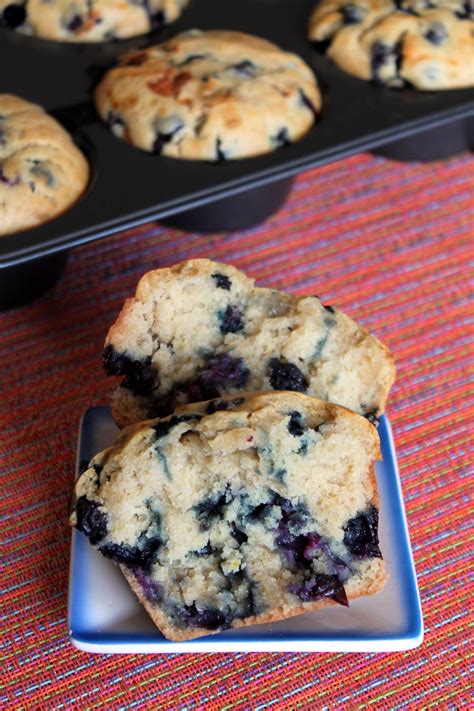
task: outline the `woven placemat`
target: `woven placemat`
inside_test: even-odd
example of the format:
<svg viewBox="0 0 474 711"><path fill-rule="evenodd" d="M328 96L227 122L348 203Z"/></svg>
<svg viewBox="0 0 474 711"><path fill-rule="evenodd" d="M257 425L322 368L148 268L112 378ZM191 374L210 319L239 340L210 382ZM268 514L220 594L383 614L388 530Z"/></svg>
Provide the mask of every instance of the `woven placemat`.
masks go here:
<svg viewBox="0 0 474 711"><path fill-rule="evenodd" d="M177 708L181 709L352 708L428 708L436 704L452 709L472 703L472 680L469 676L469 531L472 524L468 495L468 463L473 450L468 427L473 415L472 382L472 289L474 160L464 155L446 162L424 165L400 164L362 155L300 176L285 207L265 224L242 233L206 236L183 233L152 224L75 250L57 287L34 304L0 315L1 452L2 603L0 704L5 708ZM388 409L394 431L425 620L425 641L419 649L399 654L249 654L170 656L104 656L84 654L72 648L67 635L67 585L70 538L66 513L73 480L77 430L82 412L91 405L107 402L112 385L101 370L100 355L106 331L143 272L191 257L208 257L236 264L263 285L303 293L316 293L358 319L392 347L399 371Z"/></svg>

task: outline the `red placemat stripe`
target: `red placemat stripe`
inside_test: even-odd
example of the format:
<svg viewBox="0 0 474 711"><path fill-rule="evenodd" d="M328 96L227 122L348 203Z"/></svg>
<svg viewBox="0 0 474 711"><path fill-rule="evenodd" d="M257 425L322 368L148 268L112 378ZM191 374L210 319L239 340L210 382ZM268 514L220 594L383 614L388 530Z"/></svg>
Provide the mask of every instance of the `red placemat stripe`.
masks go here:
<svg viewBox="0 0 474 711"><path fill-rule="evenodd" d="M432 165L399 164L362 155L300 176L284 209L257 228L227 235L190 235L151 224L73 251L66 273L54 290L32 305L0 315L0 365L2 446L0 450L2 581L0 638L3 674L0 683L0 703L9 708L167 708L174 709L401 708L458 708L472 704L469 637L471 522L468 486L472 469L473 365L473 160L467 155ZM400 470L425 616L426 638L420 649L398 654L254 654L170 656L93 656L74 651L67 639L66 595L69 548L67 510L73 475L77 428L84 408L107 400L111 385L101 371L100 352L108 326L144 271L191 257L212 257L243 267L259 284L304 293L316 293L373 329L394 350L399 374L388 405L398 449Z"/></svg>

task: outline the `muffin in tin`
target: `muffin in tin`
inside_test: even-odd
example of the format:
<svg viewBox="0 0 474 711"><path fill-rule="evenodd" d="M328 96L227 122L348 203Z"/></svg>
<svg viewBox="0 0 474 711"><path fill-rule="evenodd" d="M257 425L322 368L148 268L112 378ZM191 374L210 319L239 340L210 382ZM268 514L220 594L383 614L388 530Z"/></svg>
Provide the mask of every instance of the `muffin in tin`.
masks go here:
<svg viewBox="0 0 474 711"><path fill-rule="evenodd" d="M300 139L308 132L318 118L321 107L321 97L313 71L297 56L284 51L268 41L241 32L190 30L162 44L128 54L122 58L117 66L108 71L96 89L95 98L98 111L115 135L144 150L176 158L215 161L231 160L267 153Z"/></svg>
<svg viewBox="0 0 474 711"><path fill-rule="evenodd" d="M60 124L39 106L10 94L0 94L0 236L27 229L49 221L68 209L83 194L89 182L89 167L86 159Z"/></svg>
<svg viewBox="0 0 474 711"><path fill-rule="evenodd" d="M474 8L471 0L353 0L321 0L316 6L309 20L309 39L327 51L327 55L343 70L360 78L394 88L411 86L419 90L442 90L474 86Z"/></svg>
<svg viewBox="0 0 474 711"><path fill-rule="evenodd" d="M141 2L134 0L46 0L0 0L0 23L23 33L46 39L65 42L98 42L132 37L150 32L177 19L186 7L189 0L149 0Z"/></svg>

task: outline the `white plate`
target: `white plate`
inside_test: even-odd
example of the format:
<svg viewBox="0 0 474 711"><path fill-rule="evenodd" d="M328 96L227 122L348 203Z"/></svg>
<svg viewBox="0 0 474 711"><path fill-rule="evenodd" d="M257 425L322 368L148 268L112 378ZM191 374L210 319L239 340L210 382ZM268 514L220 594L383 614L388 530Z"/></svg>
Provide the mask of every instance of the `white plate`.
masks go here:
<svg viewBox="0 0 474 711"><path fill-rule="evenodd" d="M380 498L380 543L390 577L385 589L377 595L352 601L350 608L336 606L275 623L228 631L186 642L177 643L166 640L156 628L129 588L119 569L109 560L92 548L84 534L74 530L72 536L69 596L69 623L71 642L80 649L88 652L111 653L231 652L256 651L276 652L287 651L355 652L396 651L413 648L421 644L423 637L422 612L407 527L392 435L388 419L383 416L379 428L383 460L376 468ZM118 433L107 407L94 407L86 412L81 423L77 462L79 471L81 462L87 462L99 451L110 445Z"/></svg>

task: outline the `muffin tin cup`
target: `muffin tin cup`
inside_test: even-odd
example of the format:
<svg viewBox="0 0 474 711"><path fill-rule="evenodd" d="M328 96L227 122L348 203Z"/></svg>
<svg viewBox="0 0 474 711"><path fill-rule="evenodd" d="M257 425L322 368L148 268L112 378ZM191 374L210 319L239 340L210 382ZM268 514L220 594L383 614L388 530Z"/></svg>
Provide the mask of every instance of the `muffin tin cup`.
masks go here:
<svg viewBox="0 0 474 711"><path fill-rule="evenodd" d="M289 177L263 186L241 192L229 197L211 202L195 209L183 212L161 220L162 224L186 231L202 233L223 232L228 232L248 229L262 222L281 208L289 194L294 182L294 177Z"/></svg>
<svg viewBox="0 0 474 711"><path fill-rule="evenodd" d="M13 93L43 106L69 130L85 153L91 165L91 181L85 195L63 215L36 228L0 238L0 309L27 302L54 282L65 258L52 256L76 246L155 220L194 232L219 232L244 229L265 219L280 207L290 188L292 178L299 173L367 150L400 160L434 160L468 148L465 120L474 115L474 90L468 89L433 93L381 88L341 72L328 58L318 53L306 38L307 21L315 0L271 0L240 0L239 4L214 0L193 0L180 19L159 33L117 42L81 45L46 41L0 27L0 65L9 68L0 76L0 92ZM322 115L314 127L298 142L265 155L217 164L174 159L148 154L115 137L98 117L92 102L93 87L124 52L162 42L180 32L195 28L238 30L260 36L301 57L315 73L323 95ZM46 259L35 271L32 261ZM25 276L19 278L23 263Z"/></svg>
<svg viewBox="0 0 474 711"><path fill-rule="evenodd" d="M373 150L372 153L394 160L405 162L428 162L445 159L462 152L472 150L474 146L474 119L464 119L417 134L408 136L391 143L385 144Z"/></svg>
<svg viewBox="0 0 474 711"><path fill-rule="evenodd" d="M42 295L56 284L63 272L66 266L70 250L65 250L34 260L28 261L0 271L0 311L4 311L30 303Z"/></svg>
<svg viewBox="0 0 474 711"><path fill-rule="evenodd" d="M294 178L290 177L252 190L247 190L237 194L173 216L161 221L165 225L187 231L204 233L211 232L227 232L247 229L263 221L279 209L284 203L294 183ZM65 268L70 250L63 250L38 259L25 262L0 270L0 312L30 303L55 285Z"/></svg>

